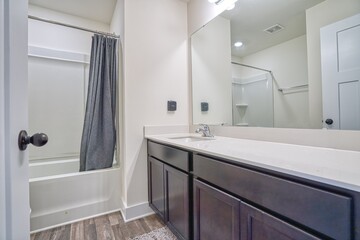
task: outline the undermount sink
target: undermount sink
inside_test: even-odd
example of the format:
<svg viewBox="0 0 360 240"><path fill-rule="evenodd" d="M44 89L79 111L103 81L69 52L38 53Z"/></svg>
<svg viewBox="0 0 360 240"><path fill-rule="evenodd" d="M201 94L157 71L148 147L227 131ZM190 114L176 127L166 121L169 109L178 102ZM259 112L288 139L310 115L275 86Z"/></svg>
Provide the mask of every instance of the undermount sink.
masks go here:
<svg viewBox="0 0 360 240"><path fill-rule="evenodd" d="M180 140L184 142L188 142L203 141L214 140L214 138L199 137L191 136L183 136L181 137L171 137L168 139Z"/></svg>

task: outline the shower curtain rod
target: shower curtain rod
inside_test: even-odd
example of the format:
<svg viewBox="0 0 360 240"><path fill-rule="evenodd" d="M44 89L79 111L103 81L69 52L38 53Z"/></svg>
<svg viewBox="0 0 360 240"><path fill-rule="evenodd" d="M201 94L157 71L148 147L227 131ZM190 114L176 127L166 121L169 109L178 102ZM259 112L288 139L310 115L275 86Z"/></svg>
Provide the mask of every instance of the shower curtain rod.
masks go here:
<svg viewBox="0 0 360 240"><path fill-rule="evenodd" d="M120 38L120 36L112 33L103 32L101 31L97 31L81 27L72 25L59 22L42 18L36 17L37 16L28 15L28 18L31 19L39 21L47 22L48 23L59 25L76 29L88 32L90 32L98 34L115 38Z"/></svg>
<svg viewBox="0 0 360 240"><path fill-rule="evenodd" d="M272 71L270 70L265 69L252 66L248 65L235 62L231 62L231 64L233 64L247 67L255 69L264 71L268 72L272 74Z"/></svg>

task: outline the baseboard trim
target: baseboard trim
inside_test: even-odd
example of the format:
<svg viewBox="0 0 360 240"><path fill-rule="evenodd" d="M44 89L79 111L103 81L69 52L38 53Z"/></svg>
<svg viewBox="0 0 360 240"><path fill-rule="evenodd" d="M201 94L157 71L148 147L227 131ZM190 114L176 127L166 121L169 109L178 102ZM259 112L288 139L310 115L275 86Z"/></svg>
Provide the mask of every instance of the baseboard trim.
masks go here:
<svg viewBox="0 0 360 240"><path fill-rule="evenodd" d="M142 203L128 207L124 204L123 200L122 200L119 208L113 210L92 215L81 218L78 218L73 220L58 224L52 225L47 227L34 230L29 233L31 234L43 231L62 226L89 219L97 217L116 212L120 211L124 220L124 222L128 222L141 218L154 214L155 214L153 210L149 207L149 203L147 202Z"/></svg>
<svg viewBox="0 0 360 240"><path fill-rule="evenodd" d="M127 222L131 221L148 216L154 214L154 211L149 207L149 203L148 202L144 202L136 205L128 206L130 207L125 206L124 201L122 204L124 207L121 211L124 221Z"/></svg>
<svg viewBox="0 0 360 240"><path fill-rule="evenodd" d="M34 234L35 233L45 231L54 228L70 224L77 222L82 221L93 218L109 214L120 211L121 213L122 209L120 208L118 209L112 210L110 211L97 214L89 216L85 216L87 217L77 219L62 223L50 226L44 228L38 229L35 230L30 232L30 234Z"/></svg>

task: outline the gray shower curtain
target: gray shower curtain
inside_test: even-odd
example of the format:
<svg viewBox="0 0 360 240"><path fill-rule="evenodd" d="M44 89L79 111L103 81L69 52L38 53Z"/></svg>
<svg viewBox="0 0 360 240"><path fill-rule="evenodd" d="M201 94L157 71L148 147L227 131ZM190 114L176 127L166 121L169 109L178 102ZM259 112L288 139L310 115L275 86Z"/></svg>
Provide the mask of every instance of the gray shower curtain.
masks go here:
<svg viewBox="0 0 360 240"><path fill-rule="evenodd" d="M89 77L88 95L87 97L85 117L81 142L80 157L80 171L100 169L112 167L116 140L116 124L115 120L116 106L116 90L118 75L117 39L96 34L92 38L92 42Z"/></svg>

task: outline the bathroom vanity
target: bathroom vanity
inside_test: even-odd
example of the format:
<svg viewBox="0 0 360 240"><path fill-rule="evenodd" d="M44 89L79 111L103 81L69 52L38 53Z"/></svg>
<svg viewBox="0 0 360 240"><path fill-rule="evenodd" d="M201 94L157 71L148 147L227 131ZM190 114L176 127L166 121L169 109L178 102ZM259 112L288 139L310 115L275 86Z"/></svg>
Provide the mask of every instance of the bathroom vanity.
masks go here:
<svg viewBox="0 0 360 240"><path fill-rule="evenodd" d="M356 152L248 140L219 137L208 139L193 136L160 135L156 136L147 136L148 148L149 204L164 221L179 239L324 239L360 239L360 194L359 179L354 168L360 164L360 153Z"/></svg>
<svg viewBox="0 0 360 240"><path fill-rule="evenodd" d="M191 161L190 160L191 155L189 152L156 143L149 141L148 144L148 161L149 203L152 208L167 224L170 229L181 239L191 239L190 230L191 229L190 222L190 203L192 202L190 198L191 181L190 174Z"/></svg>

